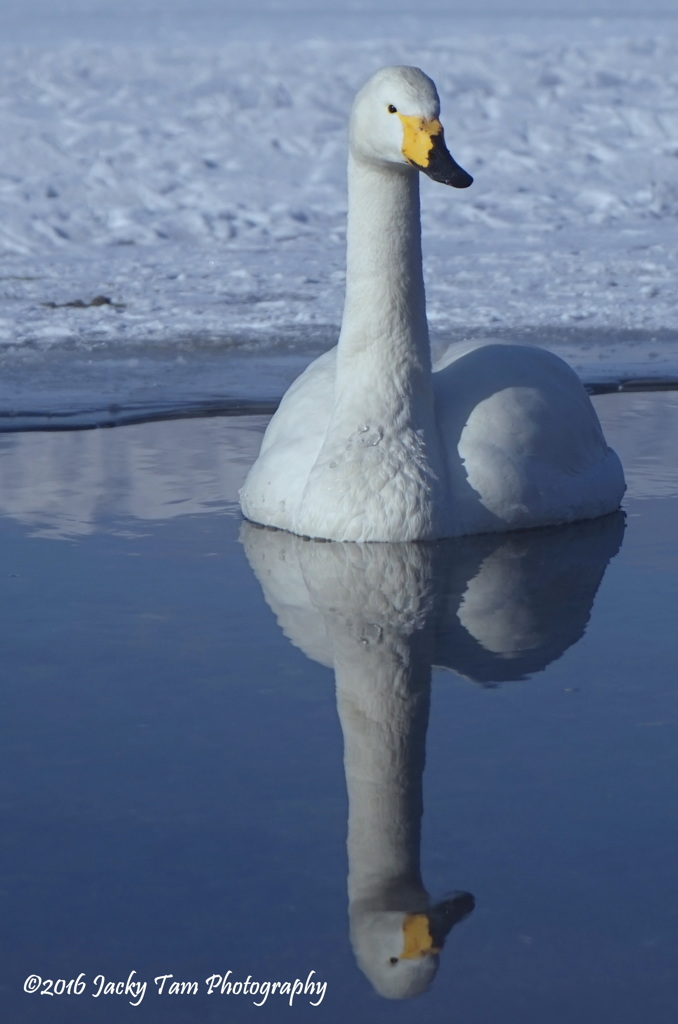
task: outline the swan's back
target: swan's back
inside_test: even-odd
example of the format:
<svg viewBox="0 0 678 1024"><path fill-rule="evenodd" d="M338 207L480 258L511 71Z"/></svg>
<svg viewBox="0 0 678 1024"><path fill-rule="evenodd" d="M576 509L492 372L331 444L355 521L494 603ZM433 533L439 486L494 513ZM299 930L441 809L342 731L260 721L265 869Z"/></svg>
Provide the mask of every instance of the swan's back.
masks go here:
<svg viewBox="0 0 678 1024"><path fill-rule="evenodd" d="M595 409L576 373L560 358L546 350L530 346L491 344L464 352L433 375L436 404L436 417L445 452L456 519L455 534L524 528L592 518L617 510L626 486L618 457L607 445Z"/></svg>

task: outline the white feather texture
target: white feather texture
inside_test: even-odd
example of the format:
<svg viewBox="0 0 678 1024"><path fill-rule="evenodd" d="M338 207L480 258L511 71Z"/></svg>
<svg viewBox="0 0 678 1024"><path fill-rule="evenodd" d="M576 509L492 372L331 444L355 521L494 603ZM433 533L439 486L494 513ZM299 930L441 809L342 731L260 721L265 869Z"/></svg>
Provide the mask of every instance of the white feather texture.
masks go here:
<svg viewBox="0 0 678 1024"><path fill-rule="evenodd" d="M348 888L351 943L358 963L379 994L403 999L424 992L433 980L447 933L472 910L473 897L459 890L440 900L430 895L422 878L420 856L426 735L429 714L432 665L444 666L485 686L520 679L542 670L583 636L606 567L621 545L625 518L619 513L596 520L522 534L478 536L433 544L374 544L320 543L243 522L241 536L247 557L284 634L309 657L334 669L337 705L344 741L344 763L348 801ZM406 949L408 926L426 921L433 944ZM439 850L439 839L429 825L429 843ZM447 851L451 872L456 858L453 847Z"/></svg>
<svg viewBox="0 0 678 1024"><path fill-rule="evenodd" d="M533 527L597 517L617 509L625 489L621 462L607 445L594 408L577 375L553 353L528 346L494 344L453 351L445 365L432 372L422 268L418 170L403 156L403 119L388 112L392 105L406 118L428 123L439 115L439 102L434 83L419 69L396 67L379 70L357 95L351 116L348 173L349 198L346 301L338 346L312 363L287 392L265 435L259 457L240 492L242 511L249 520L315 538L355 542L422 540Z"/></svg>

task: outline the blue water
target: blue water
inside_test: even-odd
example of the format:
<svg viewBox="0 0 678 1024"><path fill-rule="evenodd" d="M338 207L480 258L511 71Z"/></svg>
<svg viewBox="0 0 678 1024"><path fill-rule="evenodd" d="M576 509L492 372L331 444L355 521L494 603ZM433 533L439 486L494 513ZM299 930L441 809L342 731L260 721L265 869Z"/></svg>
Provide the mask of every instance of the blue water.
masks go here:
<svg viewBox="0 0 678 1024"><path fill-rule="evenodd" d="M599 398L610 438L621 451L632 483L623 516L561 530L379 551L315 544L241 525L234 497L264 422L255 418L199 420L76 433L13 435L0 438L2 659L2 808L0 1001L7 1021L62 1023L318 1020L328 1024L411 1020L536 1024L673 1022L676 1016L678 780L676 687L678 568L676 473L646 445L635 449L624 426L641 421L657 445L676 418L675 396ZM400 999L387 953L404 917L456 905L459 913L439 955L420 959L439 968L418 997ZM230 980L327 982L321 1003L271 993L259 1008L250 995L206 994L205 978L231 971ZM21 986L30 974L67 981L83 974L83 995L27 995ZM95 995L100 981L126 981L132 972L149 986L137 1007L124 995ZM174 981L198 982L198 994L158 994L153 978L170 974Z"/></svg>

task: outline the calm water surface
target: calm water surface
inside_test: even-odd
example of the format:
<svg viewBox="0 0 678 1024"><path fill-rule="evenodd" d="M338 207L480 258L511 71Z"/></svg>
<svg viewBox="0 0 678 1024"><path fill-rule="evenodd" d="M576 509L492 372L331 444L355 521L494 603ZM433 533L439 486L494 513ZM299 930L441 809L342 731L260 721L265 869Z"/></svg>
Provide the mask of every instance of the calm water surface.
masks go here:
<svg viewBox="0 0 678 1024"><path fill-rule="evenodd" d="M235 495L264 429L260 418L194 420L89 432L0 436L0 599L2 603L2 809L0 1001L4 1019L25 1024L314 1020L327 1024L427 1020L465 1024L674 1023L677 1014L678 708L676 698L678 567L678 395L667 394L601 397L597 406L627 469L630 486L623 515L570 528L433 545L360 546L310 543L241 524ZM228 973L232 982L326 983L323 994L269 995L207 993L206 978ZM69 981L83 974L83 995L24 994L30 974ZM149 987L136 1007L133 995L95 995L103 983L126 981L132 973ZM159 994L153 979L197 983L198 993Z"/></svg>

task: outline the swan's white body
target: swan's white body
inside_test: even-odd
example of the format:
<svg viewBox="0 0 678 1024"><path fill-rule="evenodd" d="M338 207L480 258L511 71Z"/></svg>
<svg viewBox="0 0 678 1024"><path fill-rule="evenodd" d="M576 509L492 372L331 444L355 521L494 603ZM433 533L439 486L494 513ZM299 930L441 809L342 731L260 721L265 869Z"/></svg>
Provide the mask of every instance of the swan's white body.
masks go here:
<svg viewBox="0 0 678 1024"><path fill-rule="evenodd" d="M440 370L432 371L422 271L418 167L453 185L460 182L432 173L426 153L420 163L421 140L439 142L438 99L434 84L417 68L385 68L372 77L356 98L350 124L346 303L338 346L311 364L287 392L264 437L261 452L240 494L243 513L252 521L313 537L344 541L409 541L509 530L596 517L617 509L625 488L621 464L606 443L593 406L576 374L553 353L529 346L485 345L458 354ZM413 143L408 137L415 122L421 129Z"/></svg>
<svg viewBox="0 0 678 1024"><path fill-rule="evenodd" d="M521 535L485 535L432 545L416 543L372 544L321 543L243 523L240 538L265 598L287 638L310 658L334 669L338 710L344 739L344 761L348 799L348 884L351 942L360 967L380 994L402 999L425 991L438 968L438 953L450 928L469 913L474 901L466 892L438 902L429 896L420 872L422 789L432 665L443 666L482 684L495 684L539 672L582 638L606 565L619 549L625 524L620 513L602 519ZM435 843L435 829L428 829L429 841ZM453 848L445 854L454 863Z"/></svg>

